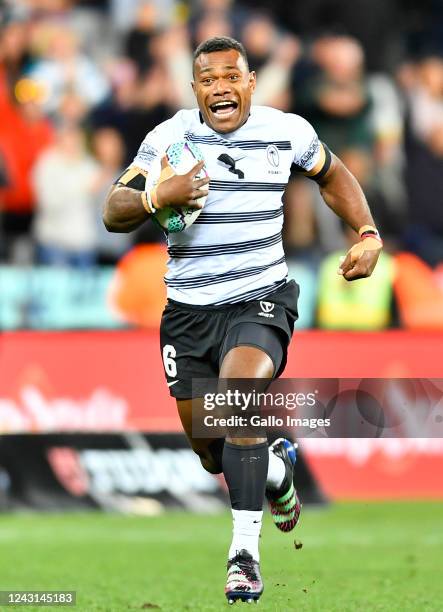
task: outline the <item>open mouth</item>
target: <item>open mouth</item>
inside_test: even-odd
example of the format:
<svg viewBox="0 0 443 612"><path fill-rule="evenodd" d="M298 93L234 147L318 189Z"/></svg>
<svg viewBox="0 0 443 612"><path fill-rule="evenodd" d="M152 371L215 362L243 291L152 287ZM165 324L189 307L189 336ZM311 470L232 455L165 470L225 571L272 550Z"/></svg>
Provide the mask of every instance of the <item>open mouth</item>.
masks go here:
<svg viewBox="0 0 443 612"><path fill-rule="evenodd" d="M220 117L225 117L230 115L235 112L238 106L237 102L229 100L225 101L219 101L212 104L209 107L212 113Z"/></svg>

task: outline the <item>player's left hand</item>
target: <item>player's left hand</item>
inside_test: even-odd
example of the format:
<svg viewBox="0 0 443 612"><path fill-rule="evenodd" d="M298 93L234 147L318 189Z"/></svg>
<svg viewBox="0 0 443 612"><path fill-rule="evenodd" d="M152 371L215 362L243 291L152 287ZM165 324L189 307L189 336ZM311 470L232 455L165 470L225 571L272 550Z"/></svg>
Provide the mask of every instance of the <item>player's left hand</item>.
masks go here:
<svg viewBox="0 0 443 612"><path fill-rule="evenodd" d="M176 174L165 155L161 160L161 172L160 177L157 183L151 191L151 197L155 208L159 209L172 206L175 207L187 206L191 208L202 208L204 205L198 202L199 198L206 197L208 193L207 187L210 181L210 177L196 178L196 175L201 171L204 166L204 160L200 161L185 174Z"/></svg>
<svg viewBox="0 0 443 612"><path fill-rule="evenodd" d="M378 260L383 244L379 237L366 236L359 242L353 245L341 262L338 270L338 274L342 275L346 280L351 281L363 278L369 277L372 273Z"/></svg>

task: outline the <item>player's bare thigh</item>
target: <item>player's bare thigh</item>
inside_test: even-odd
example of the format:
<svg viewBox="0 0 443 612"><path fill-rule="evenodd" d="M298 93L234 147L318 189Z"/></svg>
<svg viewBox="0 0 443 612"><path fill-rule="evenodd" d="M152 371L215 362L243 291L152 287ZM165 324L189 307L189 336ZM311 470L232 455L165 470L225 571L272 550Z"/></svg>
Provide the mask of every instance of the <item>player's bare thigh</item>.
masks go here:
<svg viewBox="0 0 443 612"><path fill-rule="evenodd" d="M219 376L224 379L240 378L263 379L271 379L274 373L274 365L272 360L267 353L257 347L247 346L238 346L231 349L226 355L222 363ZM235 438L227 437L226 440L231 443L242 445L249 445L258 444L266 441L266 438Z"/></svg>
<svg viewBox="0 0 443 612"><path fill-rule="evenodd" d="M220 371L220 378L227 379L238 378L270 379L274 372L274 365L270 357L263 351L256 347L246 346L239 346L231 349L226 355L222 363ZM200 456L202 463L206 469L212 459L208 447L216 439L212 438L192 438L192 417L203 419L204 414L203 399L177 400L177 408L185 432L194 451ZM230 443L247 445L256 444L266 440L262 438L226 438Z"/></svg>

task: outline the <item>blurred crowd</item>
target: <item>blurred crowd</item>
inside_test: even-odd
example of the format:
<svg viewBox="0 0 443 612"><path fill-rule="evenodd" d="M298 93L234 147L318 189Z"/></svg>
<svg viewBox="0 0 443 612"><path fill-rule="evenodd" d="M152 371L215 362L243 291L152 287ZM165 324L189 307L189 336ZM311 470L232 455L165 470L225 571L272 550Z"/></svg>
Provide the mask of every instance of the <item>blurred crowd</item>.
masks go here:
<svg viewBox="0 0 443 612"><path fill-rule="evenodd" d="M190 84L193 47L213 35L231 35L242 41L259 80L254 102L301 114L313 124L322 139L344 161L362 185L385 241L387 256L407 250L433 271L443 260L443 6L438 0L426 0L419 5L409 0L311 0L308 6L299 2L212 0L12 0L0 3L0 262L58 264L82 267L115 262L136 243L163 241L163 236L151 222L132 235L108 235L101 224L101 209L107 188L132 159L146 133L177 110L195 106ZM286 219L284 234L288 260L317 271L331 253L344 249L353 237L321 201L317 186L309 180L293 178L285 193Z"/></svg>

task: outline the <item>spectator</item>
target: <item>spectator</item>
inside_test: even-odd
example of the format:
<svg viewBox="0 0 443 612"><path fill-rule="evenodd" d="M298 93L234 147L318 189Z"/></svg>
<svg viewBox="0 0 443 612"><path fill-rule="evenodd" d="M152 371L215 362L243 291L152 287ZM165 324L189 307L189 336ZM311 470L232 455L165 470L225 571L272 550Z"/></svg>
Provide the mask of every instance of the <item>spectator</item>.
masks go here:
<svg viewBox="0 0 443 612"><path fill-rule="evenodd" d="M14 85L15 81L19 79L30 60L30 56L28 48L29 27L27 22L23 20L21 21L12 21L0 30L0 60L2 68L3 77L10 86Z"/></svg>
<svg viewBox="0 0 443 612"><path fill-rule="evenodd" d="M438 10L439 0L419 3L413 1L391 0L313 0L307 2L289 2L285 0L252 0L242 0L243 4L256 8L272 7L273 13L280 24L296 34L310 40L323 32L346 33L358 40L364 49L369 72L385 70L387 66L392 67L392 62L398 58L406 25L421 29L423 24L423 13L428 12L434 14Z"/></svg>
<svg viewBox="0 0 443 612"><path fill-rule="evenodd" d="M215 36L233 36L233 29L230 21L227 15L220 14L209 12L202 16L196 24L194 34L195 46L197 46L204 41Z"/></svg>
<svg viewBox="0 0 443 612"><path fill-rule="evenodd" d="M137 21L137 16L140 6L146 3L146 0L108 0L110 11L110 16L112 24L119 34L123 35L129 31ZM156 9L161 27L166 27L170 25L174 15L177 10L177 6L174 0L151 0L150 4L154 5Z"/></svg>
<svg viewBox="0 0 443 612"><path fill-rule="evenodd" d="M383 226L384 238L388 230L391 237L395 234L399 235L406 216L406 190L404 184L405 159L404 152L404 105L399 91L394 81L388 73L371 74L368 80L369 92L372 103L371 122L374 131L375 141L374 158L375 164L374 171L377 185L386 202L387 212L391 219L396 219L395 226Z"/></svg>
<svg viewBox="0 0 443 612"><path fill-rule="evenodd" d="M91 116L91 122L94 127L114 127L119 131L124 140L126 155L125 162L127 166L132 161L145 134L170 116L169 105L169 98L171 91L168 85L166 70L158 63L154 64L152 68L142 78L138 78L134 64L126 59L120 59L111 66L113 89L112 95L106 102L95 109Z"/></svg>
<svg viewBox="0 0 443 612"><path fill-rule="evenodd" d="M285 252L290 259L302 261L310 266L315 268L318 266L321 256L317 239L317 228L315 218L315 213L313 199L313 191L315 188L308 179L300 178L293 178L289 183L284 195L285 211L284 236Z"/></svg>
<svg viewBox="0 0 443 612"><path fill-rule="evenodd" d="M435 56L429 56L422 59L415 67L413 79L407 92L409 104L411 130L415 137L429 146L436 154L440 154L439 138L434 140L435 131L443 125L443 59Z"/></svg>
<svg viewBox="0 0 443 612"><path fill-rule="evenodd" d="M192 78L192 54L189 34L187 30L184 26L175 26L162 34L157 45L157 60L164 66L167 71L168 78L168 87L170 94L170 103L173 108L195 108L195 97L190 86L190 82ZM221 24L221 32L226 24Z"/></svg>
<svg viewBox="0 0 443 612"><path fill-rule="evenodd" d="M275 48L278 36L278 31L272 19L267 14L257 14L247 21L242 31L241 36L242 41L247 51L249 64L251 69L257 71L269 60Z"/></svg>
<svg viewBox="0 0 443 612"><path fill-rule="evenodd" d="M0 154L4 168L4 174L7 179L6 184L0 186L0 201L2 205L2 222L4 235L2 247L2 257L13 261L27 259L27 254L21 255L22 250L29 251L28 239L34 211L35 198L30 178L30 174L39 155L53 141L53 128L49 121L43 116L40 101L40 92L29 79L22 79L17 82L11 95L5 73L0 63Z"/></svg>
<svg viewBox="0 0 443 612"><path fill-rule="evenodd" d="M111 87L111 95L101 104L96 107L91 113L90 119L93 126L97 128L107 126L115 127L122 135L125 139L128 119L136 104L138 88L137 71L135 64L127 58L112 58L108 63L106 67L106 71L109 76Z"/></svg>
<svg viewBox="0 0 443 612"><path fill-rule="evenodd" d="M95 202L97 233L97 246L99 263L106 264L115 264L125 252L131 248L133 239L131 234L111 234L104 228L102 217L102 209L109 187L119 176L123 170L123 163L125 155L123 139L117 130L105 127L95 131L92 137L92 148L95 158L99 165L99 173L97 174L93 190Z"/></svg>
<svg viewBox="0 0 443 612"><path fill-rule="evenodd" d="M299 41L294 36L287 34L282 35L277 29L272 19L264 14L259 14L247 21L242 33L242 40L247 51L251 70L257 71L257 86L254 96L254 103L260 105L269 105L288 112L291 105L290 92L291 75L295 64L301 53L301 47Z"/></svg>
<svg viewBox="0 0 443 612"><path fill-rule="evenodd" d="M125 43L125 48L126 54L134 63L137 67L140 74L144 74L152 65L152 57L150 51L150 41L156 30L158 25L156 8L154 4L142 2L139 6L137 11L136 22L127 35Z"/></svg>
<svg viewBox="0 0 443 612"><path fill-rule="evenodd" d="M348 166L355 175L364 189L381 231L395 232L398 226L398 214L389 210L386 200L378 185L374 153L377 140L376 128L379 124L374 121L373 106L368 80L364 70L364 53L358 42L347 36L324 36L313 43L310 54L313 63L310 71L306 73L305 82L301 82L294 91L295 110L312 122L320 137ZM318 254L339 247L343 241L340 222L319 204L318 190L307 184L288 189L289 222L287 226L289 245L300 248L300 239L305 252ZM302 240L299 228L301 222L305 225L308 219L310 228ZM291 196L295 191L298 195L296 200ZM306 244L308 235L311 240Z"/></svg>
<svg viewBox="0 0 443 612"><path fill-rule="evenodd" d="M36 31L34 43L41 56L30 72L30 77L42 86L45 91L44 107L46 112L56 115L59 111L66 95L73 94L82 100L88 110L103 102L109 92L109 85L103 74L90 58L81 53L79 49L79 41L72 30L59 24L52 24L44 22Z"/></svg>
<svg viewBox="0 0 443 612"><path fill-rule="evenodd" d="M189 30L191 35L193 47L197 46L203 40L202 36L207 33L206 37L218 35L224 35L227 28L233 38L240 38L242 29L247 21L253 13L232 0L194 0L192 3L191 13L189 21ZM216 27L217 21L220 26L220 30L214 33L212 28ZM207 24L203 29L199 27L201 20Z"/></svg>
<svg viewBox="0 0 443 612"><path fill-rule="evenodd" d="M374 136L370 116L371 104L366 77L364 71L364 53L358 42L348 37L340 36L325 36L313 43L311 53L314 69L303 84L295 91L295 110L311 121L322 139L339 155L346 149L358 147L371 155L374 143Z"/></svg>
<svg viewBox="0 0 443 612"><path fill-rule="evenodd" d="M98 165L86 151L84 133L76 126L65 126L59 129L55 145L43 153L37 163L33 175L37 201L34 229L34 233L37 245L37 262L44 264L54 264L84 267L93 265L96 260L97 237L96 224L96 201L93 190L97 188Z"/></svg>
<svg viewBox="0 0 443 612"><path fill-rule="evenodd" d="M400 74L402 83L405 89L409 116L406 144L407 167L406 180L408 195L408 227L405 237L406 247L415 253L432 267L443 261L443 218L442 207L436 204L443 199L443 62L441 58L430 56L423 58L415 64L403 68Z"/></svg>

